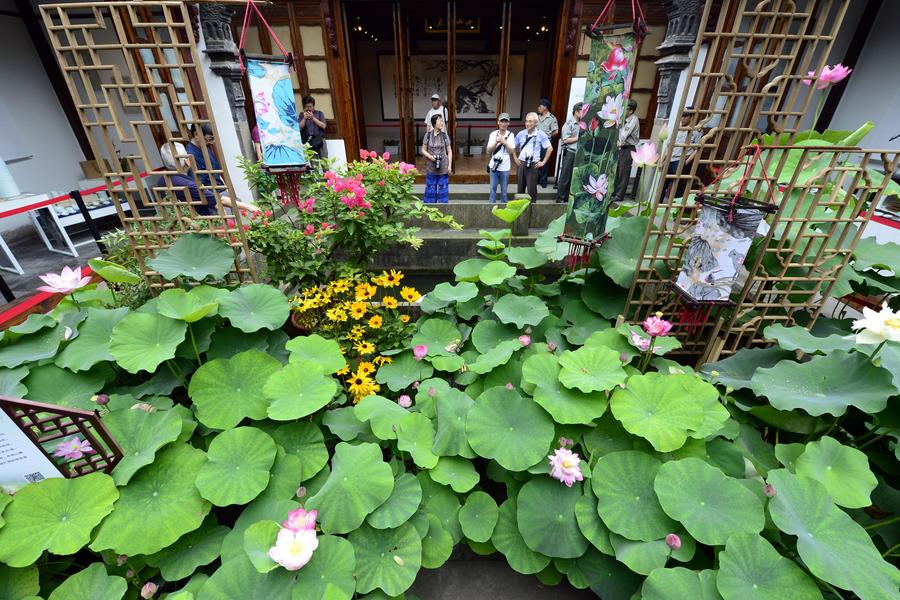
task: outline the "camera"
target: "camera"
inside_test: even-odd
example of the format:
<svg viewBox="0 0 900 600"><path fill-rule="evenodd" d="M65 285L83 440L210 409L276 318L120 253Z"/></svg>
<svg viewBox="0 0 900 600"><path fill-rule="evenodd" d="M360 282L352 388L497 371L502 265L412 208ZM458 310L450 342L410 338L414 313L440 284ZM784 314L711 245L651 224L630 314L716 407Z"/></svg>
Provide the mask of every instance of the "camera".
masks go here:
<svg viewBox="0 0 900 600"><path fill-rule="evenodd" d="M437 156L434 160L434 166L435 170L441 170L442 164L442 158L441 156Z"/></svg>
<svg viewBox="0 0 900 600"><path fill-rule="evenodd" d="M529 157L526 158L525 163L525 168L528 169L532 168L533 164L533 158L529 156Z"/></svg>
<svg viewBox="0 0 900 600"><path fill-rule="evenodd" d="M492 160L492 165L491 169L494 171L497 171L502 161L502 157L498 155L496 155Z"/></svg>

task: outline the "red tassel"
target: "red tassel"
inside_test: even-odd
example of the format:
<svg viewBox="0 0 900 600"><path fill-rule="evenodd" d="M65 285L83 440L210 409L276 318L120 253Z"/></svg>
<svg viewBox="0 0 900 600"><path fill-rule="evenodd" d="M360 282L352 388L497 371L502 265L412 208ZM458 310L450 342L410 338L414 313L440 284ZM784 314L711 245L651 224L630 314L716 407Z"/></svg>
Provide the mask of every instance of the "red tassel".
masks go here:
<svg viewBox="0 0 900 600"><path fill-rule="evenodd" d="M278 187L281 192L282 204L286 206L290 205L299 206L300 200L300 178L301 174L298 172L285 172L275 174Z"/></svg>
<svg viewBox="0 0 900 600"><path fill-rule="evenodd" d="M687 304L682 305L679 315L678 321L688 334L692 334L707 321L711 310L711 305Z"/></svg>

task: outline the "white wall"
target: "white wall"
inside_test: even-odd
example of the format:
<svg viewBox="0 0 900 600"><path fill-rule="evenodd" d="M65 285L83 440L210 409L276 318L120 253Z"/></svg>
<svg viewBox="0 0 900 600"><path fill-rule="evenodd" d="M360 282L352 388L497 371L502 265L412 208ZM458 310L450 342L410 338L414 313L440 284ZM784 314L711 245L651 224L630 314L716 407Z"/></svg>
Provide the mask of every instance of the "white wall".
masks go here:
<svg viewBox="0 0 900 600"><path fill-rule="evenodd" d="M15 121L27 158L12 161L8 167L22 192L43 193L53 191L67 192L75 188L83 175L78 163L85 159L23 23L19 17L0 15L0 37L3 49L0 55L0 100ZM0 220L0 231L16 228L27 224L27 216L20 215ZM15 4L8 0L0 0L0 9L16 12Z"/></svg>

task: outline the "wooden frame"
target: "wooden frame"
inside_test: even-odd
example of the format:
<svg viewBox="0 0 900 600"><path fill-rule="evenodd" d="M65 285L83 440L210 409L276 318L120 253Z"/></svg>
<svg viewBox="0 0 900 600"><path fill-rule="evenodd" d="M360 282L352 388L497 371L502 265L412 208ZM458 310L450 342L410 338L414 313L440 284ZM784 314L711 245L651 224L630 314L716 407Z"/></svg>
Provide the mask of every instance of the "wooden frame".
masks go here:
<svg viewBox="0 0 900 600"><path fill-rule="evenodd" d="M185 3L173 0L133 2L114 0L40 6L48 36L95 155L112 166L102 175L146 280L154 293L172 285L147 266L146 261L184 235L207 228L211 234L222 236L234 250L234 264L227 278L230 282L256 281L256 273L245 237L240 213L226 214L221 203L223 197L236 198L227 169L198 169L193 158L182 155L189 163L201 200L191 200L185 185L176 185L171 178L179 173L160 168L159 146L189 142L189 127L207 125L217 130L204 82L198 72L200 60ZM217 215L198 216L193 206L204 204L207 191L216 199ZM169 131L159 109L164 95L168 101L177 130ZM207 165L211 165L212 147L200 136L201 151ZM108 82L95 89L91 82L91 73L105 74ZM141 178L141 173L159 172L159 181L148 186ZM146 62L140 50L151 50L156 62ZM183 81L184 89L180 98L173 81ZM210 184L203 184L201 176L209 176ZM154 214L146 214L148 208L155 209Z"/></svg>

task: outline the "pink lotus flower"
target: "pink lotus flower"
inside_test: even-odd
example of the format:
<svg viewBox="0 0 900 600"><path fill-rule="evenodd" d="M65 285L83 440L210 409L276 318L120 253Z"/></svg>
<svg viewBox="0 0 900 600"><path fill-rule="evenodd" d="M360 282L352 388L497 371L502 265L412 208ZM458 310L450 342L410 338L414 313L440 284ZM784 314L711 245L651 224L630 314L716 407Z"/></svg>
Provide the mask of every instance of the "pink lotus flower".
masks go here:
<svg viewBox="0 0 900 600"><path fill-rule="evenodd" d="M845 79L853 70L839 63L833 67L825 66L816 81L816 89L821 90L825 89L830 86L838 83ZM808 86L812 84L816 77L815 71L808 71L808 78L801 81Z"/></svg>
<svg viewBox="0 0 900 600"><path fill-rule="evenodd" d="M523 347L527 347L531 344L532 340L531 336L526 334L525 334L518 336L518 339L520 343Z"/></svg>
<svg viewBox="0 0 900 600"><path fill-rule="evenodd" d="M95 453L88 440L82 440L77 436L60 443L55 448L54 456L70 460L80 459L86 454Z"/></svg>
<svg viewBox="0 0 900 600"><path fill-rule="evenodd" d="M140 597L145 600L149 600L157 593L158 587L155 583L151 582L147 582L142 588L140 593Z"/></svg>
<svg viewBox="0 0 900 600"><path fill-rule="evenodd" d="M600 67L611 75L611 79L615 76L615 71L623 71L628 69L628 59L622 46L618 44L616 44L611 51L607 60L600 64Z"/></svg>
<svg viewBox="0 0 900 600"><path fill-rule="evenodd" d="M411 387L415 390L418 390L420 386L420 382L418 381L414 381Z"/></svg>
<svg viewBox="0 0 900 600"><path fill-rule="evenodd" d="M651 341L649 338L645 338L641 336L635 332L631 332L631 344L643 352L645 352L649 349Z"/></svg>
<svg viewBox="0 0 900 600"><path fill-rule="evenodd" d="M587 102L583 104L579 116L579 129L583 130L587 129L587 125L585 119L590 109L591 103Z"/></svg>
<svg viewBox="0 0 900 600"><path fill-rule="evenodd" d="M657 313L657 314L649 317L644 321L642 325L645 332L652 337L665 336L669 333L672 328L672 323L661 318L662 313Z"/></svg>
<svg viewBox="0 0 900 600"><path fill-rule="evenodd" d="M565 448L557 448L553 455L548 456L551 469L550 476L562 482L568 487L572 487L575 481L583 481L583 476L579 465L580 461L578 455Z"/></svg>
<svg viewBox="0 0 900 600"><path fill-rule="evenodd" d="M666 535L665 540L668 547L673 550L678 550L681 546L681 541L679 536L673 533L669 533L671 534Z"/></svg>
<svg viewBox="0 0 900 600"><path fill-rule="evenodd" d="M421 360L428 354L428 349L427 345L416 345L413 350L414 358L417 360Z"/></svg>
<svg viewBox="0 0 900 600"><path fill-rule="evenodd" d="M314 530L307 530L293 531L283 527L278 533L275 545L269 549L268 554L271 559L289 571L298 570L308 563L319 543Z"/></svg>
<svg viewBox="0 0 900 600"><path fill-rule="evenodd" d="M377 184L379 187L383 187L385 186L385 182L384 180L380 180Z"/></svg>
<svg viewBox="0 0 900 600"><path fill-rule="evenodd" d="M605 101L597 115L604 120L604 127L613 127L617 125L623 114L624 99L624 95L620 93L616 97L607 96Z"/></svg>
<svg viewBox="0 0 900 600"><path fill-rule="evenodd" d="M404 408L410 408L412 404L411 396L404 394L398 398L398 405Z"/></svg>
<svg viewBox="0 0 900 600"><path fill-rule="evenodd" d="M39 290L51 293L68 294L89 284L92 281L90 276L82 276L82 271L80 267L76 267L74 270L65 265L60 274L46 273L38 277L48 285L38 287Z"/></svg>
<svg viewBox="0 0 900 600"><path fill-rule="evenodd" d="M606 174L602 174L595 178L589 175L589 183L583 186L583 190L594 196L598 202L602 202L608 190L608 180Z"/></svg>
<svg viewBox="0 0 900 600"><path fill-rule="evenodd" d="M389 160L391 156L390 152L386 151L382 154L382 158L385 160Z"/></svg>
<svg viewBox="0 0 900 600"><path fill-rule="evenodd" d="M298 508L289 512L287 520L282 523L282 527L292 531L315 530L317 514L316 510L307 511L302 508Z"/></svg>
<svg viewBox="0 0 900 600"><path fill-rule="evenodd" d="M657 148L654 143L644 143L637 147L637 149L631 152L631 156L635 164L639 166L655 166L659 159Z"/></svg>

